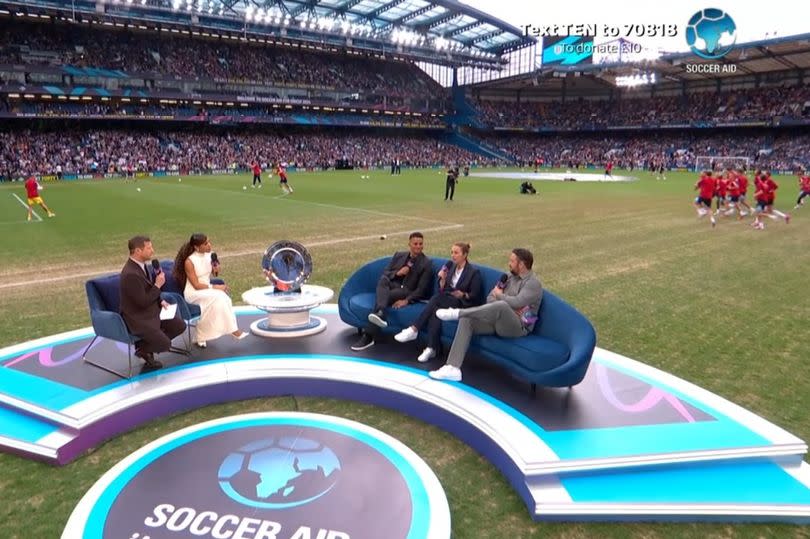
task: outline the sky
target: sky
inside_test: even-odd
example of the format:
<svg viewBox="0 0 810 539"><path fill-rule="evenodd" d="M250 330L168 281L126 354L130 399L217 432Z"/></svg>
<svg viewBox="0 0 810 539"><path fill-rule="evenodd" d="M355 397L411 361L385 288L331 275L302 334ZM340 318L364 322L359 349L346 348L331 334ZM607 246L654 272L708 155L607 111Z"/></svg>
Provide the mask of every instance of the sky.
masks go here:
<svg viewBox="0 0 810 539"><path fill-rule="evenodd" d="M726 11L733 19L737 27L737 44L768 38L810 33L810 2L803 0L716 1L712 0L562 0L460 0L460 2L497 17L521 29L528 24L538 27L553 24L596 24L601 28L604 24L618 26L646 24L654 25L677 24L677 35L669 38L631 37L626 38L647 48L676 52L688 50L684 34L686 23L695 12L707 8L716 8ZM593 42L599 43L613 39L602 35L600 30Z"/></svg>

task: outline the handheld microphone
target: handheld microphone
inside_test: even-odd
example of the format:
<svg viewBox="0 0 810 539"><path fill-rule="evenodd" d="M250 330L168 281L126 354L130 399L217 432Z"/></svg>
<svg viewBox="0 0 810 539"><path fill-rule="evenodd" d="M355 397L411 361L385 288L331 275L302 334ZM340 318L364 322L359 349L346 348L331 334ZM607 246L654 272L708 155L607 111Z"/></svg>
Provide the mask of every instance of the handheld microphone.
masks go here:
<svg viewBox="0 0 810 539"><path fill-rule="evenodd" d="M215 267L219 266L219 263L217 254L214 252L212 252L211 255L211 263L213 267Z"/></svg>
<svg viewBox="0 0 810 539"><path fill-rule="evenodd" d="M504 273L504 274L501 275L497 284L497 288L502 290L505 289L508 278L508 275Z"/></svg>
<svg viewBox="0 0 810 539"><path fill-rule="evenodd" d="M156 259L152 259L151 261L151 265L153 269L154 275L156 276L162 272L161 265L160 267L160 262Z"/></svg>
<svg viewBox="0 0 810 539"><path fill-rule="evenodd" d="M440 275L443 271L444 272L445 280L449 272L450 268L452 264L452 262L451 261L447 261L442 267L440 271L439 270ZM450 283L446 279L445 283Z"/></svg>
<svg viewBox="0 0 810 539"><path fill-rule="evenodd" d="M413 259L409 258L406 265L407 265L408 268L412 268L414 266L414 262Z"/></svg>

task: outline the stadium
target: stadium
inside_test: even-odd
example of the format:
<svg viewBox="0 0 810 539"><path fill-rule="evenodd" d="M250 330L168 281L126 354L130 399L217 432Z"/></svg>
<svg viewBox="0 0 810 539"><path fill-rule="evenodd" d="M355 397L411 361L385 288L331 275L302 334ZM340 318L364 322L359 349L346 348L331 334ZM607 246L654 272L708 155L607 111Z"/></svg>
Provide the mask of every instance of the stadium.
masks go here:
<svg viewBox="0 0 810 539"><path fill-rule="evenodd" d="M3 538L78 537L459 537L804 537L810 517L810 467L804 461L810 436L805 289L810 223L802 194L810 191L810 32L742 38L744 17L706 5L651 25L556 25L544 20L508 21L491 1L486 8L449 0L0 0L0 220L4 266L0 271L0 449ZM455 337L443 329L438 357L424 356L424 337L400 345L397 308L379 312L389 323L365 348L351 349L373 322L375 284L392 253L409 251L416 230L423 235L431 283L463 244L490 292L515 258L542 281L543 302L520 338L476 336L458 382L434 379ZM145 369L117 305L130 238L148 236L163 270L145 268L147 279L171 278L178 249L202 232L218 256L238 329L206 342L178 284L178 316L188 323L154 369ZM321 295L299 310L277 308L266 286L282 290L273 258L278 249L294 253L302 276L289 293ZM553 362L552 343L568 358L584 348L578 375L549 374L526 367L519 344L538 335L536 355ZM115 308L101 308L91 289L112 282ZM122 321L123 337L102 334L101 311ZM643 44L655 32L678 39L679 48L659 49ZM703 195L706 172L730 184ZM738 202L740 176L750 183L746 210ZM203 459L204 433L220 460ZM402 309L423 308L427 295Z"/></svg>

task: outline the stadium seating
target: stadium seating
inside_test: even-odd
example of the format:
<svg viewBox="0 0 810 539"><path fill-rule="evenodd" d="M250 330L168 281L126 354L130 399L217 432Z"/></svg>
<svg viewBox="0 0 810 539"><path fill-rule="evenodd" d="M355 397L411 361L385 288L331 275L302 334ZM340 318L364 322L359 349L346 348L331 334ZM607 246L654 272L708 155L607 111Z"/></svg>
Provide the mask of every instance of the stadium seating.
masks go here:
<svg viewBox="0 0 810 539"><path fill-rule="evenodd" d="M471 340L470 352L495 363L530 383L550 387L570 387L582 381L588 368L596 343L596 333L588 319L571 306L549 291L545 290L539 313L539 319L532 333L518 339L506 339L495 336L476 336ZM351 275L341 290L338 302L340 319L350 325L361 329L368 324L367 317L374 305L376 284L390 258L380 258L364 265ZM413 323L425 304L417 303L401 309L387 309L388 326L384 333L396 333ZM503 271L478 265L482 273L484 284L484 295L494 287ZM444 322L442 332L442 340L445 345L451 345L458 323ZM434 275L443 266L447 259L432 259Z"/></svg>

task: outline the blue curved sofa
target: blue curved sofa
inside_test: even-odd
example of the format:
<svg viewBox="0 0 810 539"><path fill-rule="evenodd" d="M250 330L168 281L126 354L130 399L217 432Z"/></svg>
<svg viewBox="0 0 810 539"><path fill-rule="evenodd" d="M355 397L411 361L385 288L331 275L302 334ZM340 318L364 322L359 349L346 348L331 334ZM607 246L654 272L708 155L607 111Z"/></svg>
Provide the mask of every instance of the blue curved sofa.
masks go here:
<svg viewBox="0 0 810 539"><path fill-rule="evenodd" d="M470 351L499 365L529 383L549 387L568 387L578 384L584 378L596 344L596 333L589 320L578 311L548 290L544 290L538 321L532 333L523 337L513 339L494 336L474 336L471 342ZM338 300L340 318L349 325L360 328L368 324L367 317L374 305L376 284L384 268L390 259L386 257L369 262L352 274L342 288ZM401 309L387 309L388 327L383 331L389 334L398 332L411 324L424 307L424 303L415 303ZM482 298L490 291L504 272L497 269L476 265L481 270L483 283ZM444 322L442 332L442 342L448 346L452 343L457 326L457 322ZM447 260L440 258L432 258L434 276Z"/></svg>

